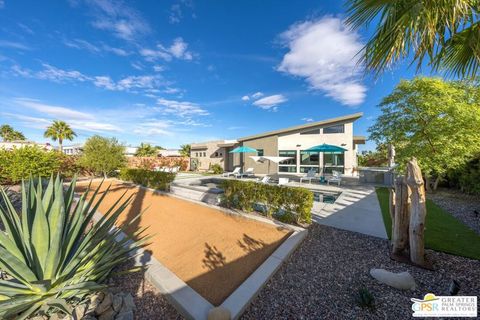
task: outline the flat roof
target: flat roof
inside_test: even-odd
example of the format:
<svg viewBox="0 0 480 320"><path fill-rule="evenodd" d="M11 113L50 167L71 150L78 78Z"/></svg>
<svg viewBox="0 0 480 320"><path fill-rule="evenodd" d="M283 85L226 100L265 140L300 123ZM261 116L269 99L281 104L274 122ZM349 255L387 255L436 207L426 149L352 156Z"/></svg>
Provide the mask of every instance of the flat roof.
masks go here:
<svg viewBox="0 0 480 320"><path fill-rule="evenodd" d="M365 144L366 140L366 137L364 136L353 136L353 141L357 144Z"/></svg>
<svg viewBox="0 0 480 320"><path fill-rule="evenodd" d="M259 134L243 137L238 139L238 141L244 141L275 135L285 133L298 130L310 128L322 125L326 125L349 120L355 120L363 116L363 112L358 112L360 113L356 113L344 116L329 119L321 121L309 123L283 129L271 131Z"/></svg>

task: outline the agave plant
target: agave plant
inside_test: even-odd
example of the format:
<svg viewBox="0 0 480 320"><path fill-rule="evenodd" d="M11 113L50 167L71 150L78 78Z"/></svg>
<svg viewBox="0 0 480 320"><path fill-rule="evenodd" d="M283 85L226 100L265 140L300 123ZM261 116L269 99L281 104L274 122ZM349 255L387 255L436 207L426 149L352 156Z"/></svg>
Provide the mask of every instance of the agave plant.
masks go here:
<svg viewBox="0 0 480 320"><path fill-rule="evenodd" d="M75 178L65 191L62 179L52 177L45 189L40 178L37 184L31 179L27 182L22 182L22 213L17 213L4 190L0 188L4 206L0 206L0 214L5 230L0 230L0 268L7 272L13 279L0 281L0 319L24 319L38 311L46 312L51 308L56 308L66 313L72 313L67 301L74 297L78 298L92 292L104 289L104 283L115 267L131 258L131 253L144 245L148 238L144 234L145 228L128 237L118 241L121 230L113 227L118 217L130 202L132 197L125 198L125 193L116 202L98 221L94 222L93 217L108 191L99 196L100 185L87 201L88 194L92 192L90 188L76 201L74 197Z"/></svg>

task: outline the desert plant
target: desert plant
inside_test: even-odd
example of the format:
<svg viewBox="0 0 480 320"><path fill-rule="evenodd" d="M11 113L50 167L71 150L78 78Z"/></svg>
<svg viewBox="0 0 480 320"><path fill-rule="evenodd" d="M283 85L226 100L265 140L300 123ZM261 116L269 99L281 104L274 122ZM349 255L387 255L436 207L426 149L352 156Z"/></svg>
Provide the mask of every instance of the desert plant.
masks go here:
<svg viewBox="0 0 480 320"><path fill-rule="evenodd" d="M74 202L75 178L65 191L61 177L51 178L47 186L43 189L41 179L36 183L31 179L27 182L22 183L22 209L20 214L16 212L3 189L0 190L4 205L0 207L0 218L6 230L0 232L0 268L6 271L14 279L8 280L0 280L0 319L25 319L39 310L46 312L52 307L67 313L71 313L71 308L67 303L70 298L80 298L89 293L106 288L103 284L110 274L113 268L130 259L130 253L144 245L148 238L143 235L144 229L140 230L122 240L114 240L120 235L121 229L111 230L119 216L130 202L131 197L123 200L123 196L95 223L93 217L106 194L99 196L100 185L87 201L90 189Z"/></svg>
<svg viewBox="0 0 480 320"><path fill-rule="evenodd" d="M153 171L144 169L123 168L120 172L120 179L127 181L131 181L137 184L143 185L143 186L159 190L165 191L169 190L170 185L175 178L176 174L174 173Z"/></svg>
<svg viewBox="0 0 480 320"><path fill-rule="evenodd" d="M137 149L135 156L140 157L153 157L158 155L160 149L158 148L160 147L155 147L148 143L141 143L139 147Z"/></svg>
<svg viewBox="0 0 480 320"><path fill-rule="evenodd" d="M117 139L111 137L111 139L95 135L88 139L85 144L83 153L80 159L80 163L83 167L96 173L97 174L102 174L105 178L115 170L119 169L125 166L126 162L126 158L124 154L125 147L119 143Z"/></svg>
<svg viewBox="0 0 480 320"><path fill-rule="evenodd" d="M355 295L355 300L358 305L363 308L373 309L375 306L374 302L374 298L373 296L367 288L363 287L358 290L356 296Z"/></svg>
<svg viewBox="0 0 480 320"><path fill-rule="evenodd" d="M179 149L180 154L184 157L190 157L191 149L191 145L189 144L185 144L180 146L180 151Z"/></svg>
<svg viewBox="0 0 480 320"><path fill-rule="evenodd" d="M224 171L221 165L217 164L213 164L212 166L211 164L210 170L212 173L217 174L222 174Z"/></svg>

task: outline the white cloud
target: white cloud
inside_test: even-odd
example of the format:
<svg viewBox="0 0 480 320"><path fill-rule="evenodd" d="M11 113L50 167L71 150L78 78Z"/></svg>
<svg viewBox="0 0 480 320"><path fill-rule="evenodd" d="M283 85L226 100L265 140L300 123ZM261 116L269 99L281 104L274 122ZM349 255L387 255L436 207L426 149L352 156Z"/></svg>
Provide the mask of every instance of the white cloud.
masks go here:
<svg viewBox="0 0 480 320"><path fill-rule="evenodd" d="M0 9L4 8L5 5L4 0L0 0Z"/></svg>
<svg viewBox="0 0 480 320"><path fill-rule="evenodd" d="M257 92L255 93L251 96L253 99L257 99L265 95L261 92Z"/></svg>
<svg viewBox="0 0 480 320"><path fill-rule="evenodd" d="M148 24L138 12L132 8L126 5L123 1L103 0L87 0L83 1L71 1L71 5L75 6L82 2L83 2L93 10L93 19L92 24L95 28L111 32L117 37L129 41L133 41L142 36L150 32L150 28Z"/></svg>
<svg viewBox="0 0 480 320"><path fill-rule="evenodd" d="M315 121L311 118L310 118L306 117L308 118L303 118L300 120L307 122L311 122Z"/></svg>
<svg viewBox="0 0 480 320"><path fill-rule="evenodd" d="M17 42L4 40L0 40L0 47L7 48L23 50L30 50L32 49L28 46L24 44Z"/></svg>
<svg viewBox="0 0 480 320"><path fill-rule="evenodd" d="M277 70L293 75L305 78L312 88L324 92L328 96L345 105L352 106L360 104L365 100L367 87L361 83L362 69L358 64L358 53L363 47L359 34L346 28L341 19L332 17L325 17L318 20L313 20L295 24L280 36L282 41L289 48Z"/></svg>
<svg viewBox="0 0 480 320"><path fill-rule="evenodd" d="M134 69L139 70L143 70L143 65L141 63L137 62L132 62L131 65Z"/></svg>
<svg viewBox="0 0 480 320"><path fill-rule="evenodd" d="M153 69L155 72L159 72L164 71L164 67L159 65L155 65L154 64Z"/></svg>
<svg viewBox="0 0 480 320"><path fill-rule="evenodd" d="M209 115L208 111L204 110L197 104L192 102L182 101L168 100L160 97L157 101L157 105L163 106L162 111L169 114L173 114L182 117L196 116L200 116Z"/></svg>
<svg viewBox="0 0 480 320"><path fill-rule="evenodd" d="M66 107L44 104L37 100L25 98L17 98L13 100L18 105L32 109L43 114L49 115L49 116L60 119L81 120L93 120L94 116L90 114L70 109Z"/></svg>
<svg viewBox="0 0 480 320"><path fill-rule="evenodd" d="M113 81L109 76L96 76L94 82L93 82L95 86L102 88L104 88L110 90L116 90L116 85Z"/></svg>
<svg viewBox="0 0 480 320"><path fill-rule="evenodd" d="M144 122L137 126L133 131L135 133L140 135L153 136L158 136L156 135L164 136L168 136L172 134L171 126L170 122L161 120L160 120L153 119L146 122Z"/></svg>
<svg viewBox="0 0 480 320"><path fill-rule="evenodd" d="M181 37L177 37L169 47L166 47L161 44L157 44L156 49L152 49L144 48L140 49L139 53L144 56L146 60L150 61L154 61L158 59L162 59L166 61L170 61L174 58L185 60L192 60L194 56L192 52L188 50L188 44Z"/></svg>
<svg viewBox="0 0 480 320"><path fill-rule="evenodd" d="M181 92L181 90L177 88L167 87L163 92L167 94L176 94Z"/></svg>
<svg viewBox="0 0 480 320"><path fill-rule="evenodd" d="M112 47L108 45L104 44L98 46L87 41L82 39L75 39L71 40L64 40L64 44L69 47L81 50L86 50L94 54L99 54L103 52L107 52L112 53L119 56L127 56L130 54L125 50L120 48Z"/></svg>
<svg viewBox="0 0 480 320"><path fill-rule="evenodd" d="M107 45L103 45L102 47L105 51L113 53L119 56L126 56L130 55L130 53L123 49L109 46Z"/></svg>
<svg viewBox="0 0 480 320"><path fill-rule="evenodd" d="M249 101L250 99L251 98L247 95L244 96L240 99L243 101Z"/></svg>
<svg viewBox="0 0 480 320"><path fill-rule="evenodd" d="M141 76L129 76L122 79L117 82L113 81L109 76L96 76L93 82L95 86L109 90L126 91L133 89L142 89L148 91L149 89L153 89L162 85L163 84L160 77L156 75L145 75Z"/></svg>
<svg viewBox="0 0 480 320"><path fill-rule="evenodd" d="M60 69L45 63L43 63L44 70L37 72L35 76L36 78L44 80L50 80L56 82L74 81L78 81L82 82L84 81L91 80L91 78L85 75L78 71L74 70L67 71L67 70Z"/></svg>
<svg viewBox="0 0 480 320"><path fill-rule="evenodd" d="M273 110L276 110L276 107L280 104L285 102L289 100L284 96L280 94L275 94L277 95L273 95L262 98L253 102L253 106L254 105L262 109L268 110L273 108Z"/></svg>

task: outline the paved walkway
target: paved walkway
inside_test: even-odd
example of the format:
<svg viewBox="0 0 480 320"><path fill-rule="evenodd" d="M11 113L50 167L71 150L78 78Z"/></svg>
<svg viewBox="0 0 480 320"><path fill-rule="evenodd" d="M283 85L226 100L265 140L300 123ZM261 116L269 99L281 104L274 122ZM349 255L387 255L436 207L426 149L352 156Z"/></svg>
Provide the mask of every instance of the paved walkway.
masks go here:
<svg viewBox="0 0 480 320"><path fill-rule="evenodd" d="M382 238L387 238L386 232L379 203L375 192L375 188L370 186L357 186L359 187L345 189L335 188L339 191L343 191L334 204L315 203L312 219L314 222L346 230L357 232ZM335 191L332 187L329 191Z"/></svg>

